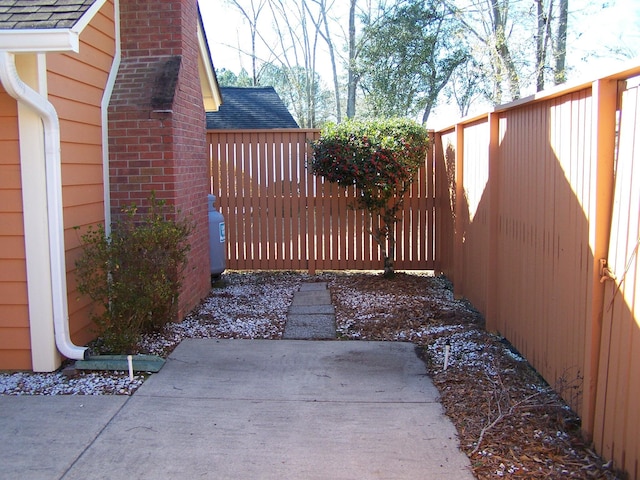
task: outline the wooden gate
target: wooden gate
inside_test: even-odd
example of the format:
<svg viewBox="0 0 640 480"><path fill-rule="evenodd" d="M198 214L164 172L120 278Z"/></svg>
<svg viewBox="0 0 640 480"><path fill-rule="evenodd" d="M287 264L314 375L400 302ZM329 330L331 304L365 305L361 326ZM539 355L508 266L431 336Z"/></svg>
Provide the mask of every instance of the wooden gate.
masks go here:
<svg viewBox="0 0 640 480"><path fill-rule="evenodd" d="M615 465L629 473L631 478L640 478L640 409L638 405L640 394L640 326L637 308L640 304L640 263L638 259L640 239L640 146L638 142L640 131L639 119L640 105L639 85L640 77L619 83L621 104L617 110L621 112L615 171L615 186L608 260L608 267L616 278L606 282L594 427L594 441L598 450L605 458L614 459Z"/></svg>
<svg viewBox="0 0 640 480"><path fill-rule="evenodd" d="M369 232L370 219L364 211L351 208L357 198L354 188L342 188L311 175L307 168L311 155L309 142L319 137L319 130L287 129L280 130L209 131L211 175L211 190L219 200L216 205L225 218L227 238L228 269L249 270L271 269L282 270L357 270L383 269L383 264L379 250ZM435 248L434 223L434 169L431 151L416 181L407 195L404 209L396 229L395 269L414 270L433 269Z"/></svg>

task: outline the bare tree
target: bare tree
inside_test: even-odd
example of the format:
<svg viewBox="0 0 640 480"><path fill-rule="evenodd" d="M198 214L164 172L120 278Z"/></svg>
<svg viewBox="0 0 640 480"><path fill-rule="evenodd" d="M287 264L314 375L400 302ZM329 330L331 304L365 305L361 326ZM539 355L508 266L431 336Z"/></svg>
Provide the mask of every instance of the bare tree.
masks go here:
<svg viewBox="0 0 640 480"><path fill-rule="evenodd" d="M333 80L336 109L336 114L337 122L340 123L342 119L341 108L340 83L339 82L335 50L329 25L328 12L335 2L331 2L328 6L326 0L311 0L319 6L320 10L321 20L324 27L324 31L321 25L316 24L316 27L319 33L327 45L329 52L332 70L332 76Z"/></svg>
<svg viewBox="0 0 640 480"><path fill-rule="evenodd" d="M315 13L316 17L312 19L308 18L311 12L307 0L296 2L284 0L269 0L269 5L272 15L274 31L277 37L278 51L273 48L270 49L279 62L290 72L299 71L298 67L302 67L305 73L302 80L298 74L290 76L290 85L297 90L300 97L304 99L304 112L299 112L298 119L304 128L311 128L316 126L315 111L315 92L317 88L318 77L316 70L316 60L320 30L322 22L320 13ZM310 20L313 27L308 25Z"/></svg>
<svg viewBox="0 0 640 480"><path fill-rule="evenodd" d="M489 60L483 63L493 84L493 92L490 100L495 104L503 103L503 88L506 83L511 101L520 97L521 91L520 69L517 62L513 55L513 42L511 36L514 24L509 0L468 0L461 9L450 2L449 8L456 16L460 23L464 25L469 35L476 40L476 47L475 58L485 58ZM522 22L524 16L518 15L518 21ZM520 49L516 47L515 51L519 53Z"/></svg>
<svg viewBox="0 0 640 480"><path fill-rule="evenodd" d="M251 39L251 52L250 56L252 65L252 80L254 86L258 85L257 60L256 49L256 37L258 34L258 19L262 11L268 0L250 0L250 3L246 9L238 0L228 0L231 5L235 6L249 23Z"/></svg>

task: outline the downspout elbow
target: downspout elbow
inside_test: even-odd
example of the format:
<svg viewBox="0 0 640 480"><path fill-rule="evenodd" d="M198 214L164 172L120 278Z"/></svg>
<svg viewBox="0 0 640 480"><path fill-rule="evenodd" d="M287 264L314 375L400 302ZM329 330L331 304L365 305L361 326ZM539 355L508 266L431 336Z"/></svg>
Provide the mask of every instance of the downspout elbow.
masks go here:
<svg viewBox="0 0 640 480"><path fill-rule="evenodd" d="M0 51L0 80L8 94L18 101L30 107L40 116L44 127L45 159L47 194L47 207L51 279L52 289L54 331L56 346L60 353L67 358L77 360L85 358L88 349L74 344L70 338L69 324L65 259L63 214L60 145L60 128L56 110L49 101L26 84L18 75L13 54L5 51Z"/></svg>

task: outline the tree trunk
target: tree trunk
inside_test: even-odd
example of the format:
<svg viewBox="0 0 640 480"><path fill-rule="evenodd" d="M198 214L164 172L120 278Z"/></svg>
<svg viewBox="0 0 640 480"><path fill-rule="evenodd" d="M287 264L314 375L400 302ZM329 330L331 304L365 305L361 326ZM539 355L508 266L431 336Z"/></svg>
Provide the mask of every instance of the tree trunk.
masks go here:
<svg viewBox="0 0 640 480"><path fill-rule="evenodd" d="M356 100L356 95L357 77L355 71L356 49L355 15L356 0L350 0L348 39L348 75L347 98L347 107L346 114L347 118L352 118L355 116Z"/></svg>
<svg viewBox="0 0 640 480"><path fill-rule="evenodd" d="M503 14L499 0L492 0L491 4L493 15L493 27L495 46L496 51L506 71L509 88L511 96L511 100L515 100L520 98L519 75L507 44L506 16Z"/></svg>
<svg viewBox="0 0 640 480"><path fill-rule="evenodd" d="M342 118L340 96L340 86L338 77L334 46L331 38L327 15L326 0L314 0L319 6L324 26L324 33L322 33L319 25L315 25L328 46L332 70L336 108L336 115L337 123L341 123Z"/></svg>
<svg viewBox="0 0 640 480"><path fill-rule="evenodd" d="M566 82L566 69L565 65L566 57L567 35L568 13L568 0L559 0L559 16L558 23L557 38L555 43L554 54L555 65L554 66L554 84L558 85Z"/></svg>
<svg viewBox="0 0 640 480"><path fill-rule="evenodd" d="M544 15L544 9L543 0L535 0L537 8L537 25L536 48L536 91L542 91L544 88L544 68L546 59L545 56L546 53L544 49L544 38L546 30L546 23Z"/></svg>
<svg viewBox="0 0 640 480"><path fill-rule="evenodd" d="M231 0L231 4L235 6L247 20L250 26L251 44L251 60L252 70L251 74L252 82L253 87L258 85L257 63L256 50L256 37L258 33L257 26L257 21L262 9L265 5L265 0L259 0L258 5L252 0L250 5L251 9L251 13L244 9L238 0Z"/></svg>

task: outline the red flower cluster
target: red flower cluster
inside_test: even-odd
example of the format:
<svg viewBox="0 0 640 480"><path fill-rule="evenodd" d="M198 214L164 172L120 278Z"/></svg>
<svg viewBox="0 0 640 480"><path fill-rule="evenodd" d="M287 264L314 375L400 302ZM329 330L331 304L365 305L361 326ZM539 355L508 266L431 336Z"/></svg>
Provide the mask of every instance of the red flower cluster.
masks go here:
<svg viewBox="0 0 640 480"><path fill-rule="evenodd" d="M412 183L418 170L425 162L428 144L428 133L423 127L411 121L399 119L363 122L351 121L327 127L319 140L312 143L313 157L310 167L313 174L324 177L327 181L344 186L355 186L358 190L357 207L365 209L374 217L379 219L372 228L372 234L382 251L385 259L385 273L393 272L393 261L395 240L391 226L397 222L397 215L403 206L404 196Z"/></svg>

